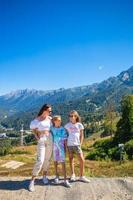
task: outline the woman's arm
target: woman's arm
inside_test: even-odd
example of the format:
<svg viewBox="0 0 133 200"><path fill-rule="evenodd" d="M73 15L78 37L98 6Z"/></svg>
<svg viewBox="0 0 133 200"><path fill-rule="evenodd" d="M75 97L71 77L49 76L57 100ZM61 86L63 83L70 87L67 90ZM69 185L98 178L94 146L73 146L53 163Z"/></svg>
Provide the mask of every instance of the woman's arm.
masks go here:
<svg viewBox="0 0 133 200"><path fill-rule="evenodd" d="M82 128L80 131L80 144L82 145L84 138L84 130Z"/></svg>
<svg viewBox="0 0 133 200"><path fill-rule="evenodd" d="M37 129L32 129L32 130L34 134L36 139L39 140L40 139L40 135L38 129L36 128Z"/></svg>

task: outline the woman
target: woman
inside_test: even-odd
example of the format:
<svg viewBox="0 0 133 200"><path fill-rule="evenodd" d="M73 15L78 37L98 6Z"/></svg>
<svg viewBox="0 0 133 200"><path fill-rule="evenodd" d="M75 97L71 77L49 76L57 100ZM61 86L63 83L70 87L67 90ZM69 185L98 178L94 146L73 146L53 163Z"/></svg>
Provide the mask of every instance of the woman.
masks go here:
<svg viewBox="0 0 133 200"><path fill-rule="evenodd" d="M43 182L44 184L48 184L48 180L46 176L48 171L51 157L52 153L52 137L50 131L51 123L51 119L50 115L52 111L51 105L46 104L44 105L43 105L38 114L36 118L32 121L30 125L30 129L33 131L38 142L37 147L37 160L33 168L32 177L32 178L29 185L29 189L32 193L35 189L34 184L34 182L37 176L43 167Z"/></svg>

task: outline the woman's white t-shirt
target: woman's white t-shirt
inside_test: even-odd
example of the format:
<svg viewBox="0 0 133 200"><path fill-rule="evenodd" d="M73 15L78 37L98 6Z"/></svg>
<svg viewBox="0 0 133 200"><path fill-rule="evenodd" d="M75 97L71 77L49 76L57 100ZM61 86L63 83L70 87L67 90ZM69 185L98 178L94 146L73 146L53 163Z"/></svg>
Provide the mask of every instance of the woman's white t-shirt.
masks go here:
<svg viewBox="0 0 133 200"><path fill-rule="evenodd" d="M67 144L69 146L75 146L80 145L80 130L83 130L84 128L83 124L78 122L74 124L70 122L65 125L65 129L66 129L68 133L68 137Z"/></svg>
<svg viewBox="0 0 133 200"><path fill-rule="evenodd" d="M37 119L33 119L35 120L31 121L30 126L31 131L32 130L36 129L41 132L42 131L49 131L50 132L51 125L52 125L51 121L51 117L47 117L47 118L41 121ZM43 136L45 138L49 135L43 134L42 133L41 138Z"/></svg>

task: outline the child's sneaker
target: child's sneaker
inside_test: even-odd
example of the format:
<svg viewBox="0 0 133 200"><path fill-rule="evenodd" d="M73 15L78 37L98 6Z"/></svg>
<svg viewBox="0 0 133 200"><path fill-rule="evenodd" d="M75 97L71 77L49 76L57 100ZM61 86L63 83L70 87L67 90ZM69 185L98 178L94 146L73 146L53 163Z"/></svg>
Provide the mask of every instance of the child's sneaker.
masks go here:
<svg viewBox="0 0 133 200"><path fill-rule="evenodd" d="M54 180L55 184L59 184L59 177L57 175Z"/></svg>
<svg viewBox="0 0 133 200"><path fill-rule="evenodd" d="M49 182L48 178L45 176L43 176L43 181L44 185L47 185Z"/></svg>
<svg viewBox="0 0 133 200"><path fill-rule="evenodd" d="M86 176L81 176L79 180L85 183L90 183L90 180L85 177Z"/></svg>
<svg viewBox="0 0 133 200"><path fill-rule="evenodd" d="M76 179L75 174L72 174L70 178L70 181L75 181Z"/></svg>
<svg viewBox="0 0 133 200"><path fill-rule="evenodd" d="M29 190L30 192L34 192L35 190L34 184L34 180L31 180L29 186Z"/></svg>
<svg viewBox="0 0 133 200"><path fill-rule="evenodd" d="M67 179L66 181L65 179L64 184L65 186L69 188L73 187L72 186Z"/></svg>

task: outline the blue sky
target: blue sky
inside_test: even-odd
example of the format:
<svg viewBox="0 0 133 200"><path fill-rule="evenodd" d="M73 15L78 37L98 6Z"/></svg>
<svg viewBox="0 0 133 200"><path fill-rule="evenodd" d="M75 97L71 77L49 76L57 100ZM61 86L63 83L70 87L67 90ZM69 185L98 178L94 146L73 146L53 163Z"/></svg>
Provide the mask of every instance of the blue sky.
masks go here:
<svg viewBox="0 0 133 200"><path fill-rule="evenodd" d="M55 89L63 87L65 88L91 84L95 82L99 82L111 76L117 75L122 71L127 69L133 65L133 11L133 0L74 0L59 0L51 0L47 1L43 0L11 0L0 0L0 95L7 93L13 90L28 88L40 89L43 90Z"/></svg>

